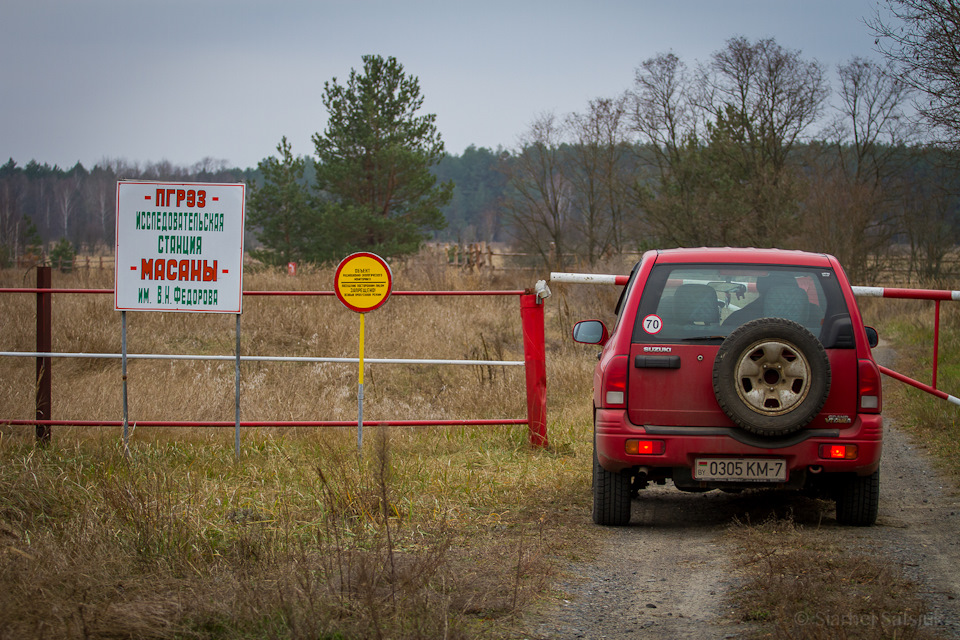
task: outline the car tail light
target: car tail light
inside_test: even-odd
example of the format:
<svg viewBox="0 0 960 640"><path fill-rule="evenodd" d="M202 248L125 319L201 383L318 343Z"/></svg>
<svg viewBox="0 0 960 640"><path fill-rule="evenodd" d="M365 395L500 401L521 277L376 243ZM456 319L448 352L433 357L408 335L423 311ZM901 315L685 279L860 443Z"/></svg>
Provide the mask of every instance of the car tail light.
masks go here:
<svg viewBox="0 0 960 640"><path fill-rule="evenodd" d="M881 409L881 383L879 370L872 360L859 360L858 366L859 408L861 412L868 413L880 413Z"/></svg>
<svg viewBox="0 0 960 640"><path fill-rule="evenodd" d="M857 458L858 454L858 445L833 445L825 444L820 446L819 451L820 457L825 459L844 460L852 460Z"/></svg>
<svg viewBox="0 0 960 640"><path fill-rule="evenodd" d="M625 407L626 403L628 356L624 355L619 355L613 357L604 372L603 385L603 397L604 407L609 408L620 408Z"/></svg>
<svg viewBox="0 0 960 640"><path fill-rule="evenodd" d="M660 440L651 440L629 439L625 441L625 453L633 455L658 455L664 453L665 447L664 441Z"/></svg>

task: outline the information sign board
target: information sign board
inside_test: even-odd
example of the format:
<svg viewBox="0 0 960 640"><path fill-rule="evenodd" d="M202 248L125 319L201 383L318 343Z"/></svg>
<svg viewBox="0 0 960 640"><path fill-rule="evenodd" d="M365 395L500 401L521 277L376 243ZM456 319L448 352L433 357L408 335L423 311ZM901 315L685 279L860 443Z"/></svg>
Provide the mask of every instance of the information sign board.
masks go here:
<svg viewBox="0 0 960 640"><path fill-rule="evenodd" d="M364 313L377 309L386 302L392 290L392 274L386 262L380 257L371 253L361 252L350 255L341 262L337 269L335 277L335 291L337 296L344 305L355 312Z"/></svg>
<svg viewBox="0 0 960 640"><path fill-rule="evenodd" d="M242 282L245 185L212 183L168 183L137 181L122 181L117 184L116 234L115 310L235 313L242 312Z"/></svg>

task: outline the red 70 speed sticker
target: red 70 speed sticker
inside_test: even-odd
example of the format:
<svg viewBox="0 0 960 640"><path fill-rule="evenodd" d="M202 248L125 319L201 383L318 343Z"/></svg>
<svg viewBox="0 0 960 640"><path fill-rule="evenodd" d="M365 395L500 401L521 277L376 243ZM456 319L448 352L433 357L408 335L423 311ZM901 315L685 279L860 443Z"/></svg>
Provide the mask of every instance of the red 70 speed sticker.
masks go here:
<svg viewBox="0 0 960 640"><path fill-rule="evenodd" d="M663 320L656 314L647 315L643 320L643 330L649 334L656 334L660 332L663 327Z"/></svg>

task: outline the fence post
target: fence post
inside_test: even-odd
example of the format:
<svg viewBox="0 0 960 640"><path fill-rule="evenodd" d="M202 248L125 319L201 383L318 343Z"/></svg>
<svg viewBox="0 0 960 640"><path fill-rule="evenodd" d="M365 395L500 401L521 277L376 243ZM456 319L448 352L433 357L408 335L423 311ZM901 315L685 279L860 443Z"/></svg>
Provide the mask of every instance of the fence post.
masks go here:
<svg viewBox="0 0 960 640"><path fill-rule="evenodd" d="M52 281L51 276L52 268L48 266L39 266L37 270L37 289L47 289L36 293L36 351L42 353L50 353L52 348L52 295L49 291ZM36 420L52 420L51 404L52 400L51 383L51 357L36 357ZM48 425L36 424L36 438L38 443L45 444L51 440L51 427Z"/></svg>
<svg viewBox="0 0 960 640"><path fill-rule="evenodd" d="M535 293L526 293L521 296L521 312L525 367L529 438L531 445L545 448L548 444L546 422L546 376L545 353L544 307L539 295Z"/></svg>

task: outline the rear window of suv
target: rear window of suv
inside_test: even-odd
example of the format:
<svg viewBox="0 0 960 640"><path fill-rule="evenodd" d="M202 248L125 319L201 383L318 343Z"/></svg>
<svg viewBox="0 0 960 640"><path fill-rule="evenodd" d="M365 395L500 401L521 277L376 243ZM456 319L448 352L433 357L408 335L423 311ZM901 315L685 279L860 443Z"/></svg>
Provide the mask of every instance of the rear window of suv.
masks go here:
<svg viewBox="0 0 960 640"><path fill-rule="evenodd" d="M831 269L804 267L783 267L748 264L697 265L663 264L654 267L645 285L633 333L633 342L651 344L678 343L698 341L719 343L733 331L747 322L763 317L780 317L798 322L821 340L825 347L853 348L849 314L836 276Z"/></svg>

